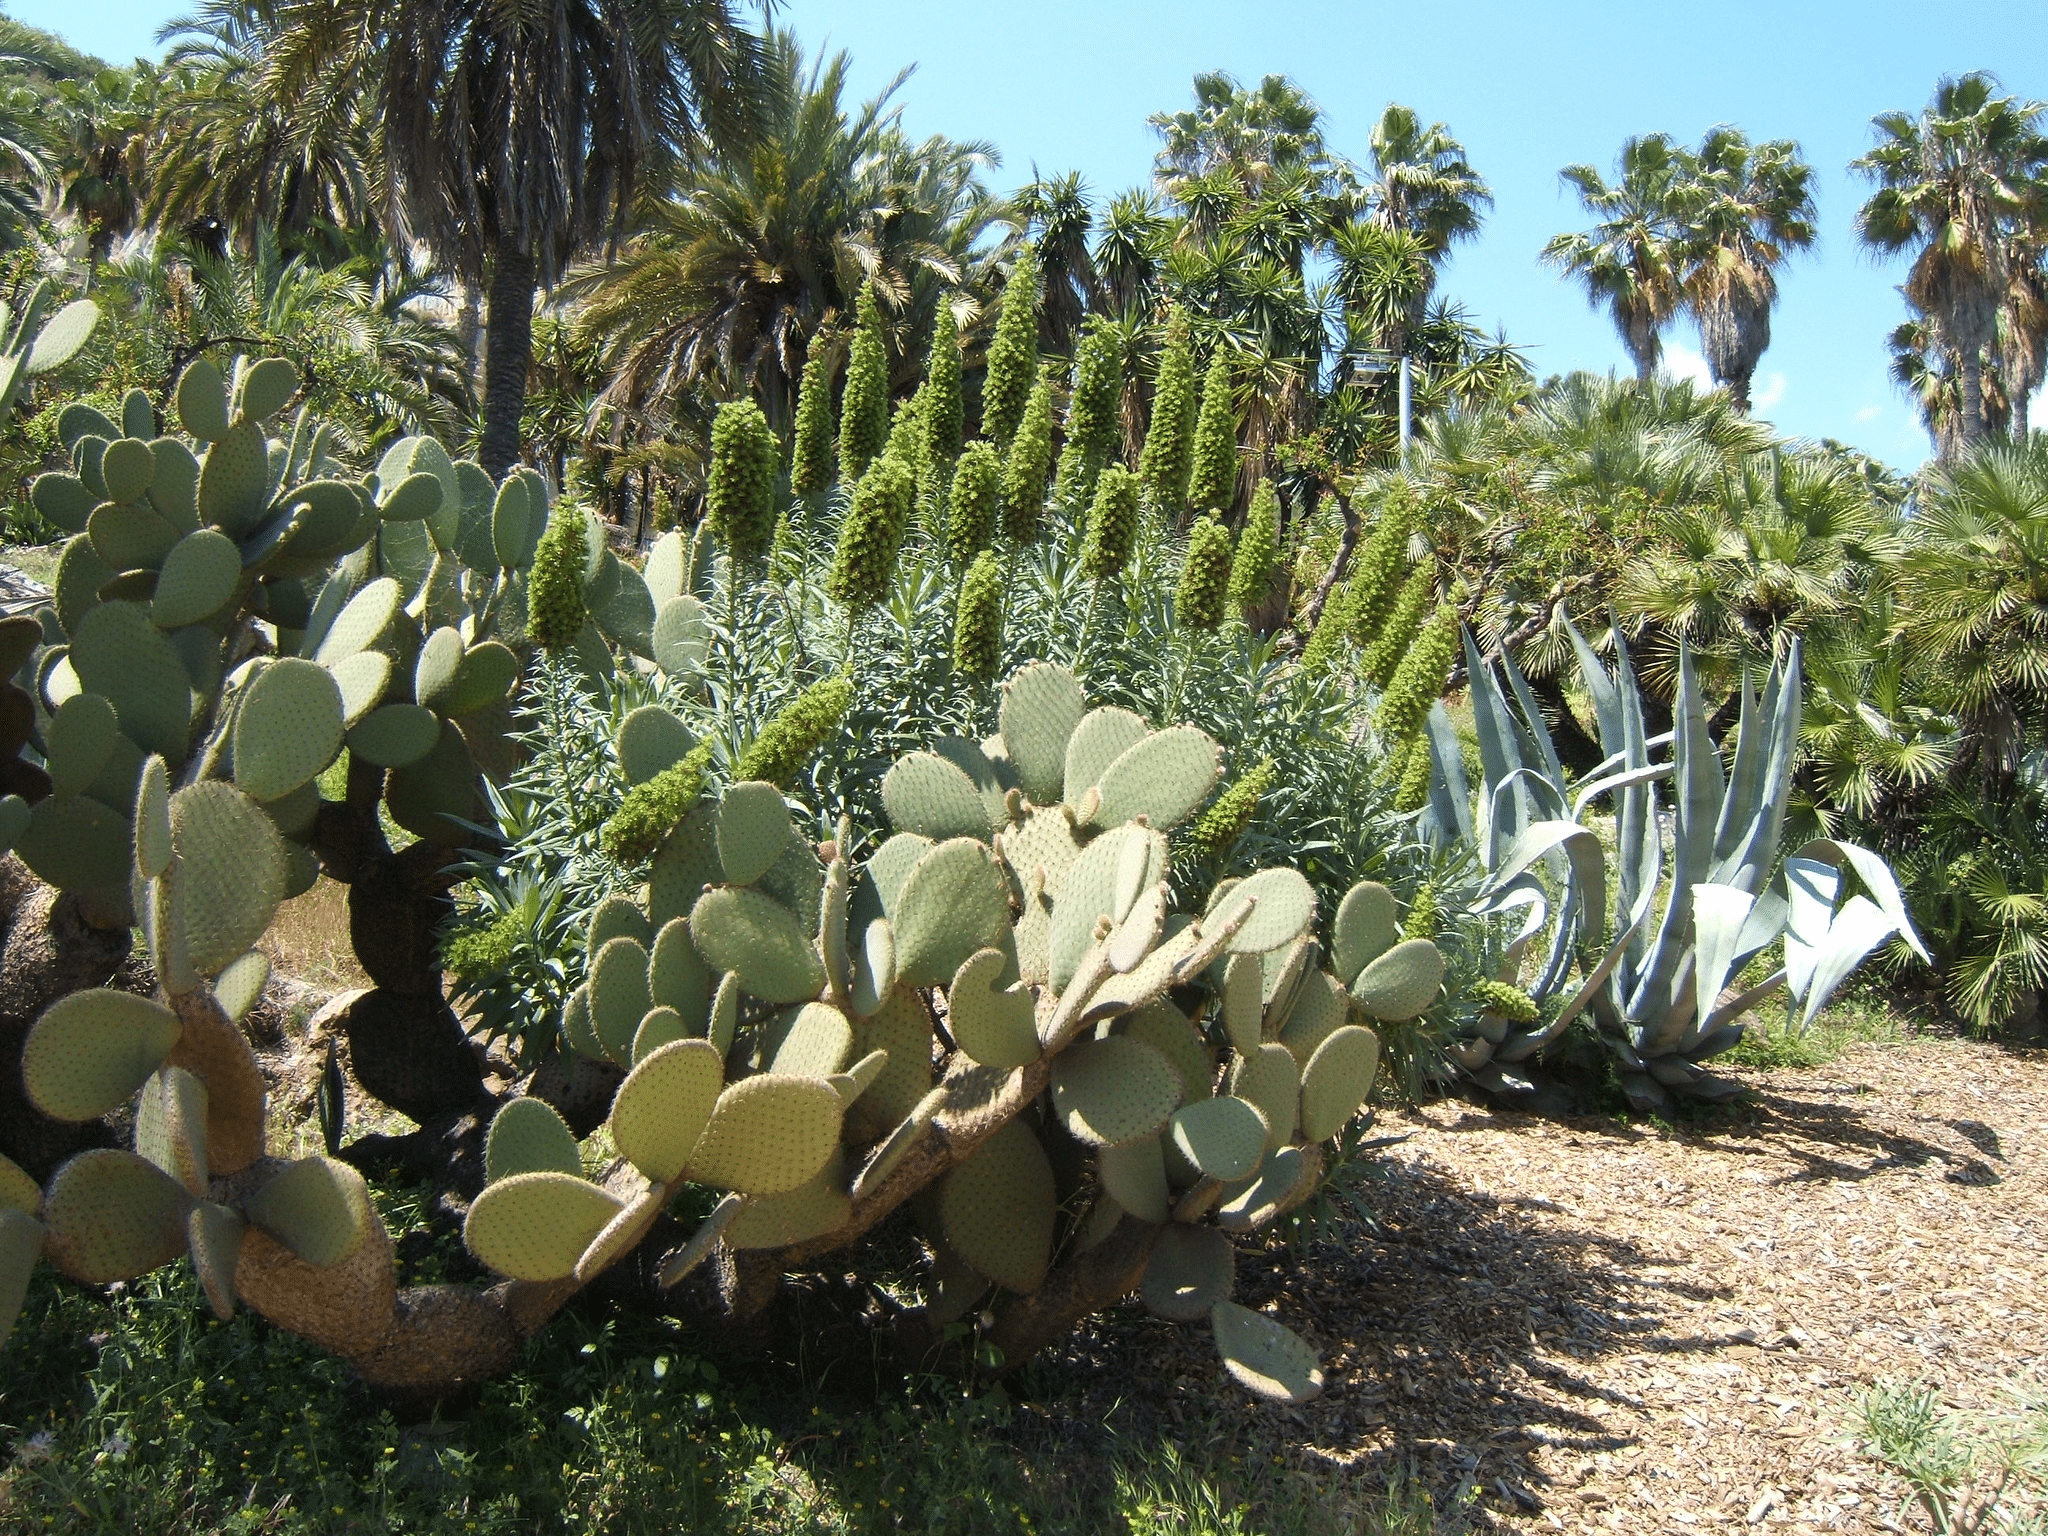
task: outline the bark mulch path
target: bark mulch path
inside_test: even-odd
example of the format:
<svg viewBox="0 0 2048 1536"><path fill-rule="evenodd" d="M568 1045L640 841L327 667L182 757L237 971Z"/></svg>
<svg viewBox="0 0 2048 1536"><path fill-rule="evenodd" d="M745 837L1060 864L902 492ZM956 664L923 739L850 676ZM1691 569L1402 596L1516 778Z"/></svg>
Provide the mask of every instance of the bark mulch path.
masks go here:
<svg viewBox="0 0 2048 1536"><path fill-rule="evenodd" d="M1826 1532L1891 1530L1900 1490L1844 1444L1853 1392L1884 1377L1931 1381L1957 1406L1995 1408L2006 1385L2048 1385L2048 1059L1955 1040L1924 1039L1901 1046L1859 1048L1820 1069L1753 1074L1754 1099L1716 1121L1673 1129L1598 1119L1550 1121L1448 1103L1381 1121L1386 1145L1352 1196L1373 1222L1344 1222L1342 1238L1297 1267L1278 1246L1240 1270L1239 1299L1269 1309L1321 1346L1330 1388L1305 1409L1194 1410L1231 1394L1201 1331L1118 1316L1076 1342L1092 1369L1066 1377L1050 1416L1148 1421L1190 1440L1190 1460L1269 1459L1275 1446L1325 1501L1385 1480L1389 1466L1408 1465L1436 1491L1475 1490L1474 1523L1499 1529L1661 1532L1730 1528ZM1087 1403L1104 1389L1077 1387L1106 1366L1115 1397Z"/></svg>

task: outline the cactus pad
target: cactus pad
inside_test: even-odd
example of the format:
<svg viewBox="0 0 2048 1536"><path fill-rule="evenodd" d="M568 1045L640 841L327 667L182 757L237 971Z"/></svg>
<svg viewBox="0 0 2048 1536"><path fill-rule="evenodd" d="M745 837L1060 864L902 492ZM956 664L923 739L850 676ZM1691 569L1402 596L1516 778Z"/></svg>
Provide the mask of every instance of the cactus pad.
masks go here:
<svg viewBox="0 0 2048 1536"><path fill-rule="evenodd" d="M658 607L651 635L652 660L672 678L688 678L700 666L707 651L707 627L702 603L695 596L683 594L662 601Z"/></svg>
<svg viewBox="0 0 2048 1536"><path fill-rule="evenodd" d="M696 1033L674 1007L655 1005L648 1010L635 1033L631 1050L632 1063L636 1066L662 1047L672 1043L694 1038Z"/></svg>
<svg viewBox="0 0 2048 1536"><path fill-rule="evenodd" d="M851 1200L847 1193L844 1156L836 1149L820 1173L794 1191L751 1202L724 1232L725 1245L736 1250L776 1248L822 1236L845 1224L851 1212Z"/></svg>
<svg viewBox="0 0 2048 1536"><path fill-rule="evenodd" d="M557 1172L533 1172L514 1175L489 1185L472 1204L464 1225L464 1239L471 1252L492 1270L515 1279L534 1281L560 1280L573 1274L583 1253L624 1207L624 1203L603 1189L580 1178Z"/></svg>
<svg viewBox="0 0 2048 1536"><path fill-rule="evenodd" d="M127 1102L157 1069L180 1037L182 1028L175 1013L150 999L108 989L92 989L63 996L36 1020L21 1051L21 1074L32 1103L54 1119L77 1121L93 1120Z"/></svg>
<svg viewBox="0 0 2048 1536"><path fill-rule="evenodd" d="M1315 917L1315 895L1307 880L1294 869L1286 868L1263 869L1235 885L1216 908L1216 922L1225 923L1249 901L1257 903L1228 945L1231 954L1261 953L1286 947L1308 930Z"/></svg>
<svg viewBox="0 0 2048 1536"><path fill-rule="evenodd" d="M1028 1295L1043 1283L1049 1262L1056 1223L1056 1192L1052 1167L1035 1133L1019 1119L1006 1122L943 1178L937 1193L938 1222L946 1243L979 1274L1013 1292Z"/></svg>
<svg viewBox="0 0 2048 1536"><path fill-rule="evenodd" d="M202 1080L180 1067L165 1067L146 1083L138 1101L134 1138L134 1150L177 1180L193 1195L204 1195L209 1179L206 1139L207 1095Z"/></svg>
<svg viewBox="0 0 2048 1536"><path fill-rule="evenodd" d="M63 797L87 793L113 753L121 730L112 706L98 694L81 693L64 700L52 716L44 735L45 765L55 796Z"/></svg>
<svg viewBox="0 0 2048 1536"><path fill-rule="evenodd" d="M0 1155L0 1209L13 1209L29 1215L36 1215L40 1210L42 1198L41 1189L25 1170L4 1155Z"/></svg>
<svg viewBox="0 0 2048 1536"><path fill-rule="evenodd" d="M829 1077L842 1069L850 1058L853 1044L853 1030L845 1015L831 1003L815 1002L803 1004L787 1017L769 1069L775 1073L798 1076Z"/></svg>
<svg viewBox="0 0 2048 1536"><path fill-rule="evenodd" d="M385 807L394 822L417 836L449 846L460 846L473 835L461 823L475 815L477 770L464 737L452 721L443 721L432 750L424 757L394 771L387 785Z"/></svg>
<svg viewBox="0 0 2048 1536"><path fill-rule="evenodd" d="M270 499L271 481L267 446L263 432L253 424L237 422L210 444L203 457L199 487L199 503L204 519L234 540L246 539L262 519Z"/></svg>
<svg viewBox="0 0 2048 1536"><path fill-rule="evenodd" d="M670 1288L696 1269L712 1252L729 1226L751 1204L745 1197L728 1193L698 1226L684 1247L668 1258L661 1269L658 1283L664 1289Z"/></svg>
<svg viewBox="0 0 2048 1536"><path fill-rule="evenodd" d="M976 951L957 969L947 993L949 1027L958 1045L971 1059L984 1065L1008 1069L1027 1066L1040 1056L1033 997L1021 984L1005 987L1000 984L1010 962L1001 950L993 947Z"/></svg>
<svg viewBox="0 0 2048 1536"><path fill-rule="evenodd" d="M1269 1152L1257 1170L1247 1178L1224 1188L1216 1222L1227 1231L1244 1231L1263 1226L1308 1196L1320 1174L1320 1156L1316 1149L1288 1146Z"/></svg>
<svg viewBox="0 0 2048 1536"><path fill-rule="evenodd" d="M716 843L716 806L707 803L694 806L661 844L649 874L648 909L650 920L659 926L690 912L707 886L723 879Z"/></svg>
<svg viewBox="0 0 2048 1536"><path fill-rule="evenodd" d="M1173 1115L1170 1133L1174 1147L1204 1176L1230 1181L1246 1178L1260 1166L1271 1132L1265 1115L1251 1101L1231 1095L1223 1095L1186 1105Z"/></svg>
<svg viewBox="0 0 2048 1536"><path fill-rule="evenodd" d="M1207 1098L1214 1092L1215 1063L1211 1050L1191 1021L1171 1002L1160 998L1121 1018L1115 1031L1153 1046L1170 1063L1180 1081L1182 1102L1188 1103Z"/></svg>
<svg viewBox="0 0 2048 1536"><path fill-rule="evenodd" d="M651 943L654 936L645 915L631 898L621 895L613 895L600 902L591 914L586 931L586 950L594 957L611 938L628 937L645 946Z"/></svg>
<svg viewBox="0 0 2048 1536"><path fill-rule="evenodd" d="M1281 1044L1263 1043L1253 1052L1240 1055L1229 1073L1229 1092L1254 1104L1268 1123L1268 1150L1291 1142L1297 1125L1299 1102L1299 1071L1291 1054Z"/></svg>
<svg viewBox="0 0 2048 1536"><path fill-rule="evenodd" d="M1227 1372L1248 1391L1267 1400L1297 1405L1311 1401L1323 1391L1324 1378L1314 1349L1296 1333L1270 1318L1224 1299L1215 1303L1210 1314L1215 1341Z"/></svg>
<svg viewBox="0 0 2048 1536"><path fill-rule="evenodd" d="M443 721L431 711L413 703L388 703L368 713L346 734L350 753L375 767L397 769L424 761L440 742Z"/></svg>
<svg viewBox="0 0 2048 1536"><path fill-rule="evenodd" d="M492 639L467 648L453 683L436 707L449 716L463 716L487 708L505 698L518 678L520 670L519 657L507 646Z"/></svg>
<svg viewBox="0 0 2048 1536"><path fill-rule="evenodd" d="M151 623L145 609L133 602L107 602L87 612L77 626L68 659L84 690L107 697L119 716L123 733L144 751L161 753L169 762L182 762L186 756L191 720L190 680L169 640Z"/></svg>
<svg viewBox="0 0 2048 1536"><path fill-rule="evenodd" d="M1242 1055L1252 1054L1263 1039L1263 977L1261 959L1257 954L1240 953L1231 956L1224 969L1221 996L1221 1015L1231 1046Z"/></svg>
<svg viewBox="0 0 2048 1536"><path fill-rule="evenodd" d="M615 1096L610 1121L613 1139L620 1152L655 1184L669 1184L680 1175L711 1118L723 1084L723 1064L719 1052L706 1040L673 1041L650 1054L633 1069Z"/></svg>
<svg viewBox="0 0 2048 1536"><path fill-rule="evenodd" d="M983 826L971 834L986 840L1010 823L1007 796L1011 783L979 744L958 736L941 736L932 741L930 750L963 773L974 787L982 802L985 818Z"/></svg>
<svg viewBox="0 0 2048 1536"><path fill-rule="evenodd" d="M597 952L589 967L589 1004L593 1031L608 1057L620 1067L631 1067L633 1039L651 1005L648 953L636 938L621 936L607 940Z"/></svg>
<svg viewBox="0 0 2048 1536"><path fill-rule="evenodd" d="M1350 1011L1350 999L1344 987L1326 972L1312 968L1302 976L1278 1038L1303 1068L1323 1041L1332 1033L1346 1024Z"/></svg>
<svg viewBox="0 0 2048 1536"><path fill-rule="evenodd" d="M1353 989L1353 999L1366 1015L1383 1022L1404 1022L1420 1016L1435 1002L1445 974L1444 958L1431 940L1419 938L1403 941L1370 962L1359 975Z"/></svg>
<svg viewBox="0 0 2048 1536"><path fill-rule="evenodd" d="M1075 803L1088 788L1096 786L1111 763L1151 733L1144 719L1128 710L1108 705L1088 711L1079 721L1067 743L1063 777L1064 798L1068 804Z"/></svg>
<svg viewBox="0 0 2048 1536"><path fill-rule="evenodd" d="M45 1254L59 1270L84 1283L101 1284L129 1280L164 1265L187 1250L185 1219L193 1199L176 1181L143 1158L122 1150L95 1150L79 1154L57 1169L44 1204Z"/></svg>
<svg viewBox="0 0 2048 1536"><path fill-rule="evenodd" d="M1092 820L1100 826L1113 826L1142 818L1155 830L1166 831L1184 821L1208 798L1220 773L1220 750L1213 740L1195 726L1181 725L1151 734L1128 749L1104 770L1099 782L1100 798Z"/></svg>
<svg viewBox="0 0 2048 1536"><path fill-rule="evenodd" d="M1393 946L1399 937L1400 929L1397 903L1389 888L1377 882L1362 881L1351 887L1341 902L1333 925L1331 959L1338 976L1347 980L1355 979L1366 966Z"/></svg>
<svg viewBox="0 0 2048 1536"><path fill-rule="evenodd" d="M986 838L991 830L988 809L973 780L958 766L933 752L914 752L897 759L882 781L882 800L890 821L898 833L912 833L937 841L958 838Z"/></svg>
<svg viewBox="0 0 2048 1536"><path fill-rule="evenodd" d="M1304 1139L1315 1143L1335 1135L1364 1103L1370 1091L1378 1065L1380 1042L1375 1032L1358 1025L1343 1025L1332 1032L1316 1049L1302 1075L1300 1129Z"/></svg>
<svg viewBox="0 0 2048 1536"><path fill-rule="evenodd" d="M213 989L223 1011L231 1022L241 1022L260 998L271 976L271 961L261 950L250 950L231 962L215 980Z"/></svg>
<svg viewBox="0 0 2048 1536"><path fill-rule="evenodd" d="M962 836L937 845L911 868L892 909L897 980L905 985L920 986L948 982L971 955L987 947L1008 948L1010 915L1006 886L987 847L972 838Z"/></svg>
<svg viewBox="0 0 2048 1536"><path fill-rule="evenodd" d="M739 978L734 973L725 973L720 979L712 996L707 1015L705 1037L722 1058L730 1051L737 1029L740 991Z"/></svg>
<svg viewBox="0 0 2048 1536"><path fill-rule="evenodd" d="M236 1210L202 1199L194 1204L187 1217L186 1229L189 1252L203 1290L216 1317L225 1322L233 1316L235 1297L233 1279L248 1225Z"/></svg>
<svg viewBox="0 0 2048 1536"><path fill-rule="evenodd" d="M25 1297L32 1270L43 1249L45 1229L41 1223L23 1211L10 1207L0 1207L0 1341L4 1341L13 1326Z"/></svg>
<svg viewBox="0 0 2048 1536"><path fill-rule="evenodd" d="M720 1094L709 1123L690 1158L688 1176L694 1181L760 1197L779 1195L801 1187L819 1172L837 1146L844 1112L838 1093L826 1082L810 1078L765 1074L736 1081Z"/></svg>
<svg viewBox="0 0 2048 1536"><path fill-rule="evenodd" d="M181 428L189 435L207 443L226 435L229 425L227 391L218 367L209 359L202 357L190 362L180 375L175 390L175 404Z"/></svg>
<svg viewBox="0 0 2048 1536"><path fill-rule="evenodd" d="M1085 712L1086 699L1079 683L1067 669L1048 663L1034 663L1019 670L1004 684L999 711L999 732L1026 796L1036 805L1049 806L1061 800L1068 742Z"/></svg>
<svg viewBox="0 0 2048 1536"><path fill-rule="evenodd" d="M997 837L998 853L1020 887L1036 871L1043 870L1045 896L1055 898L1060 894L1065 878L1081 852L1070 810L1062 805L1029 812L1023 821L1002 830Z"/></svg>
<svg viewBox="0 0 2048 1536"><path fill-rule="evenodd" d="M679 717L659 705L645 705L633 710L621 721L615 743L620 767L630 785L645 783L684 758L696 745L695 737Z"/></svg>
<svg viewBox="0 0 2048 1536"><path fill-rule="evenodd" d="M310 1265L325 1267L340 1263L358 1251L379 1219L371 1206L362 1176L351 1166L331 1157L313 1156L292 1163L258 1190L244 1207L249 1219Z"/></svg>
<svg viewBox="0 0 2048 1536"><path fill-rule="evenodd" d="M403 590L397 580L385 576L366 585L351 598L335 617L320 640L314 660L329 666L360 652L378 648L385 640L399 614L403 599Z"/></svg>
<svg viewBox="0 0 2048 1536"><path fill-rule="evenodd" d="M159 628L167 631L204 620L220 612L233 598L243 573L242 556L234 542L214 528L201 528L183 536L166 554L154 591L150 614L152 622Z"/></svg>
<svg viewBox="0 0 2048 1536"><path fill-rule="evenodd" d="M116 503L131 504L139 502L147 493L154 474L154 459L147 441L125 436L109 443L102 458L101 473L107 487L108 499Z"/></svg>
<svg viewBox="0 0 2048 1536"><path fill-rule="evenodd" d="M750 885L761 879L782 856L791 837L792 821L780 790L775 785L757 780L730 785L720 800L717 824L717 845L726 880L735 885Z"/></svg>
<svg viewBox="0 0 2048 1536"><path fill-rule="evenodd" d="M691 912L690 931L701 955L713 970L734 972L747 992L769 1003L788 1004L809 1000L817 995L825 983L824 968L808 932L789 909L760 891L743 888L718 888L705 892Z"/></svg>
<svg viewBox="0 0 2048 1536"><path fill-rule="evenodd" d="M549 1104L537 1098L521 1097L509 1100L493 1117L485 1141L486 1181L492 1183L517 1174L546 1171L574 1175L581 1173L580 1152L576 1138L558 1113Z"/></svg>
<svg viewBox="0 0 2048 1536"><path fill-rule="evenodd" d="M362 651L336 661L328 668L341 692L345 727L352 728L377 707L390 681L392 670L390 658L377 651Z"/></svg>
<svg viewBox="0 0 2048 1536"><path fill-rule="evenodd" d="M1140 826L1119 826L1089 842L1068 871L1054 904L1049 945L1050 980L1055 991L1064 991L1082 957L1094 939L1097 922L1103 917L1118 918L1118 898L1127 887L1132 897L1162 876L1165 862L1163 840ZM1131 864L1126 864L1125 855L1136 848Z"/></svg>
<svg viewBox="0 0 2048 1536"><path fill-rule="evenodd" d="M268 928L283 894L286 875L284 845L270 817L242 791L211 779L184 787L171 797L171 816L178 867L176 898L193 968L201 975L214 975L255 945Z"/></svg>
<svg viewBox="0 0 2048 1536"><path fill-rule="evenodd" d="M1152 1314L1175 1322L1192 1322L1208 1316L1214 1304L1228 1299L1234 1286L1235 1246L1215 1227L1173 1224L1157 1235L1140 1288L1141 1299Z"/></svg>
<svg viewBox="0 0 2048 1536"><path fill-rule="evenodd" d="M266 420L284 407L299 386L300 374L295 364L282 357L267 357L249 364L241 373L236 390L235 407L240 414L254 421Z"/></svg>
<svg viewBox="0 0 2048 1536"><path fill-rule="evenodd" d="M595 1034L591 1018L588 984L573 990L563 1004L561 1027L562 1038L569 1050L594 1061L608 1060L602 1043Z"/></svg>
<svg viewBox="0 0 2048 1536"><path fill-rule="evenodd" d="M1160 1137L1156 1134L1119 1146L1102 1147L1098 1154L1098 1176L1103 1187L1122 1209L1146 1222L1163 1223L1169 1219L1170 1198L1165 1161Z"/></svg>
<svg viewBox="0 0 2048 1536"><path fill-rule="evenodd" d="M687 918L671 919L655 937L649 960L649 989L652 1005L674 1009L691 1032L702 1032L710 994L710 974L690 938Z"/></svg>
<svg viewBox="0 0 2048 1536"><path fill-rule="evenodd" d="M248 794L259 800L272 801L313 780L332 760L341 747L344 728L344 703L341 691L329 672L314 662L289 657L272 660L249 685L236 713L233 736L235 781Z"/></svg>
<svg viewBox="0 0 2048 1536"><path fill-rule="evenodd" d="M1051 1080L1053 1110L1069 1133L1088 1146L1116 1146L1150 1136L1166 1123L1180 1101L1180 1078L1158 1050L1128 1036L1113 1036L1107 1039L1078 1043L1061 1054L1053 1064Z"/></svg>
<svg viewBox="0 0 2048 1536"><path fill-rule="evenodd" d="M884 1127L910 1114L931 1088L934 1033L931 1018L921 994L906 988L892 989L876 1011L857 1021L854 1028L855 1051L863 1056L879 1050L888 1053L883 1071L856 1103L853 1113L857 1125Z"/></svg>

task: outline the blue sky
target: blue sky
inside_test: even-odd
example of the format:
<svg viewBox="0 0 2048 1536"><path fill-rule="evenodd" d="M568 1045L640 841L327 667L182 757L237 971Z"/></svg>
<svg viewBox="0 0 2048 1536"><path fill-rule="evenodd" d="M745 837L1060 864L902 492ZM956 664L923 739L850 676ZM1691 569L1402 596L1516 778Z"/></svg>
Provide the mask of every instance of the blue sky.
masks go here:
<svg viewBox="0 0 2048 1536"><path fill-rule="evenodd" d="M1626 135L1662 129L1692 140L1715 123L1737 123L1755 137L1795 137L1819 170L1821 244L1784 274L1773 342L1756 377L1757 410L1791 433L1842 438L1905 468L1929 451L1912 408L1887 379L1884 335L1903 315L1900 266L1876 264L1856 246L1852 218L1866 190L1845 165L1869 145L1874 113L1924 105L1939 75L1988 67L2018 94L2048 98L2048 36L2038 4L1803 3L1727 0L1713 8L1629 4L1413 3L1121 3L1042 0L1032 6L786 0L776 15L810 45L848 49L858 92L876 91L906 64L919 66L899 97L910 132L989 140L1002 152L1001 189L1046 172L1078 169L1101 196L1146 180L1156 142L1145 117L1189 104L1192 75L1221 67L1250 82L1269 71L1293 76L1323 107L1333 148L1363 159L1369 125L1389 99L1449 124L1495 191L1497 205L1480 238L1457 252L1442 284L1488 328L1504 326L1541 372L1629 366L1607 322L1534 257L1549 235L1582 222L1555 173L1575 160L1607 166ZM4 10L113 60L156 53L155 28L189 7L164 0L4 0ZM1681 369L1697 362L1697 338L1681 327L1667 337L1667 356Z"/></svg>

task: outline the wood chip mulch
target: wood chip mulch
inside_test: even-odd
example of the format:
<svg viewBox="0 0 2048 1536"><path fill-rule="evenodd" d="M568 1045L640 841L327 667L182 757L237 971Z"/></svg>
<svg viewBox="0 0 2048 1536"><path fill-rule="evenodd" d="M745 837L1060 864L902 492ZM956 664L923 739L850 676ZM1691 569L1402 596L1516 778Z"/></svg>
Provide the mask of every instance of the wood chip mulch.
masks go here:
<svg viewBox="0 0 2048 1536"><path fill-rule="evenodd" d="M1141 1425L1173 1432L1198 1466L1273 1462L1326 1499L1384 1484L1391 1468L1408 1468L1438 1499L1469 1491L1473 1525L1501 1530L1854 1532L1925 1528L1914 1516L1897 1525L1901 1489L1848 1445L1852 1394L1883 1377L1933 1382L1954 1406L2004 1408L2009 1387L2048 1388L2048 1057L1955 1040L1921 1039L1899 1047L1860 1047L1823 1068L1750 1075L1754 1096L1736 1111L1676 1130L1603 1119L1547 1120L1447 1103L1381 1120L1388 1144L1354 1192L1370 1221L1348 1221L1305 1263L1278 1245L1240 1266L1239 1300L1267 1308L1320 1346L1330 1387L1304 1409L1236 1407L1203 1331L1118 1312L1082 1335L1045 1377L1040 1411L1069 1425Z"/></svg>

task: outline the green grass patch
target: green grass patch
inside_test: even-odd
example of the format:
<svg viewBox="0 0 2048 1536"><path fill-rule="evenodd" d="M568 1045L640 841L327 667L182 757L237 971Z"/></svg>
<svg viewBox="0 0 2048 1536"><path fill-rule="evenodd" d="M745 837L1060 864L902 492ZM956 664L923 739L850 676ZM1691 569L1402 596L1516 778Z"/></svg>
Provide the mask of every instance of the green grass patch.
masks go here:
<svg viewBox="0 0 2048 1536"><path fill-rule="evenodd" d="M1915 1033L1915 1022L1880 984L1854 982L1833 998L1807 1030L1799 1030L1786 1016L1781 997L1766 1001L1758 1010L1758 1023L1749 1029L1736 1047L1718 1059L1719 1063L1761 1070L1807 1069L1833 1062L1854 1045L1897 1045Z"/></svg>

